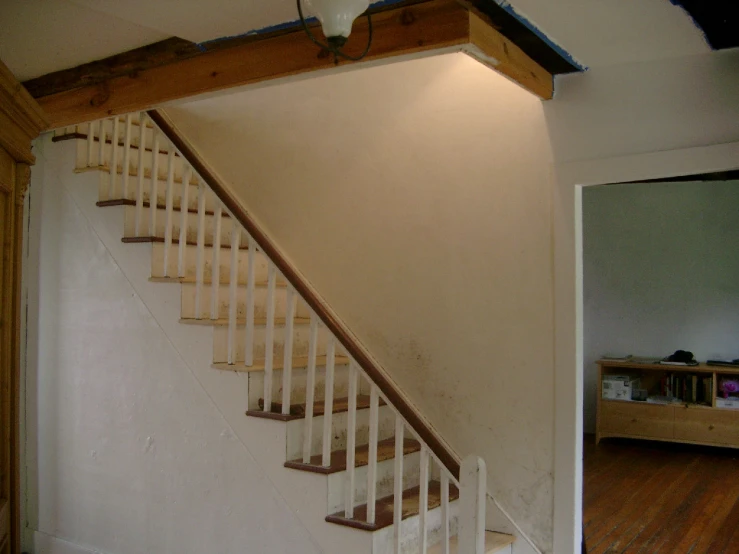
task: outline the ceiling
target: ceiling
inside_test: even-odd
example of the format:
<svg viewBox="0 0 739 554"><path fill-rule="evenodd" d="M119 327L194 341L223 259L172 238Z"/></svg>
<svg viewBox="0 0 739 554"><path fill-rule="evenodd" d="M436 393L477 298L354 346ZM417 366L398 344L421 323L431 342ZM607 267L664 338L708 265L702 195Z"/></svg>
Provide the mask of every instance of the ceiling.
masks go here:
<svg viewBox="0 0 739 554"><path fill-rule="evenodd" d="M227 36L237 35L296 20L294 0L70 0L0 0L0 57L22 81L129 50L173 36L199 43ZM515 0L508 2L497 0L505 7L530 21L550 39L584 66L591 67L697 54L711 50L703 34L683 8L672 3L677 0L621 0L607 2L603 0Z"/></svg>

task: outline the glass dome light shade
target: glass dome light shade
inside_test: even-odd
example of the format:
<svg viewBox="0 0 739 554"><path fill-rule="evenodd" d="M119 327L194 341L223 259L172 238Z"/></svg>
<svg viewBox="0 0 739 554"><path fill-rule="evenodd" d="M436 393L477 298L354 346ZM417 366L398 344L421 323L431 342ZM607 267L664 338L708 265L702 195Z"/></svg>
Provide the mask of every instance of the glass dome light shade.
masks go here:
<svg viewBox="0 0 739 554"><path fill-rule="evenodd" d="M321 23L323 32L327 38L336 37L341 37L348 38L351 32L353 21L369 7L369 0L303 0L306 6L318 19Z"/></svg>

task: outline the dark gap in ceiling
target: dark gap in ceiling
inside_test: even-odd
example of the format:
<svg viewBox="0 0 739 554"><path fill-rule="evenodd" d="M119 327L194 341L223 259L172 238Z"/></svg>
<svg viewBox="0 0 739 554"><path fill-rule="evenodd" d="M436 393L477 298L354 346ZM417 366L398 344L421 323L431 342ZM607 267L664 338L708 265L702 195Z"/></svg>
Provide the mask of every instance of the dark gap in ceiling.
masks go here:
<svg viewBox="0 0 739 554"><path fill-rule="evenodd" d="M739 170L728 170L730 171L725 171L709 173L672 177L632 181L619 184L634 183L659 183L682 182L709 181L720 181L739 180Z"/></svg>
<svg viewBox="0 0 739 554"><path fill-rule="evenodd" d="M735 0L669 0L674 4L680 6L686 10L704 33L710 46L715 50L730 48L739 46L739 2Z"/></svg>

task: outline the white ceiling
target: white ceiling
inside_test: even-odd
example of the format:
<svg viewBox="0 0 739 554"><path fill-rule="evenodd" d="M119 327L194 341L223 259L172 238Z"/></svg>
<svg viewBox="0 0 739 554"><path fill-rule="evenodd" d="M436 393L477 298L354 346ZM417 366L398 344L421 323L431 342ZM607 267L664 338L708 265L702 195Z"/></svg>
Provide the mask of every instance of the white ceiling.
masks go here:
<svg viewBox="0 0 739 554"><path fill-rule="evenodd" d="M173 36L197 42L241 34L296 19L294 0L0 0L0 57L21 81L105 57ZM542 31L584 65L590 67L703 53L710 50L701 33L682 9L665 0L513 0L514 9L527 17Z"/></svg>

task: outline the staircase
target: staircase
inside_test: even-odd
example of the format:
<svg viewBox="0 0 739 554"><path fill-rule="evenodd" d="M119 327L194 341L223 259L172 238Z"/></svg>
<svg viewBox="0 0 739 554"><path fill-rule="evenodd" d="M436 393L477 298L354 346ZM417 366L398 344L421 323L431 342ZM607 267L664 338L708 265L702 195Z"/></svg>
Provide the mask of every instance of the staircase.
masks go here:
<svg viewBox="0 0 739 554"><path fill-rule="evenodd" d="M460 483L456 468L444 464L438 446L423 440L424 435L386 393L355 360L297 290L294 276L289 280L250 233L215 190L172 142L171 129L161 129L145 112L57 130L53 141L76 141L76 172L96 172L99 176L98 207L123 206L123 243L151 243L151 280L180 286L180 324L212 328L212 370L246 372L249 380L245 416L260 425L274 426L273 435L284 436L284 466L292 471L323 476L326 482L327 498L315 498L316 509L324 510L327 534L340 525L362 535L357 540L366 554L432 553L449 554L513 553L513 536L484 530L460 518L461 493L478 488L479 483ZM484 522L484 491L477 515Z"/></svg>

